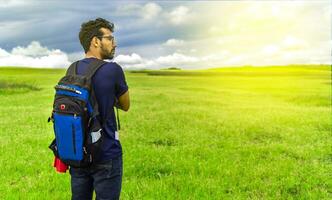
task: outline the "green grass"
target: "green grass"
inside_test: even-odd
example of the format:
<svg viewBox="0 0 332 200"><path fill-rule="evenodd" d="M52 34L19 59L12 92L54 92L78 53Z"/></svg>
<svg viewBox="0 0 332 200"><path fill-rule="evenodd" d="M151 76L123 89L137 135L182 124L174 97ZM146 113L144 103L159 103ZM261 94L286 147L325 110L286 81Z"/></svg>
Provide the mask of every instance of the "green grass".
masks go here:
<svg viewBox="0 0 332 200"><path fill-rule="evenodd" d="M131 108L128 113L121 112L120 117L122 129L120 135L124 153L124 173L121 197L125 199L332 199L332 151L331 78L331 66L290 66L286 67L255 68L251 67L202 70L164 70L156 71L146 70L126 73L127 81L130 88ZM13 68L0 68L0 199L70 199L70 174L57 174L52 167L53 156L48 146L53 138L52 125L46 122L51 110L54 93L53 87L63 74L64 70Z"/></svg>

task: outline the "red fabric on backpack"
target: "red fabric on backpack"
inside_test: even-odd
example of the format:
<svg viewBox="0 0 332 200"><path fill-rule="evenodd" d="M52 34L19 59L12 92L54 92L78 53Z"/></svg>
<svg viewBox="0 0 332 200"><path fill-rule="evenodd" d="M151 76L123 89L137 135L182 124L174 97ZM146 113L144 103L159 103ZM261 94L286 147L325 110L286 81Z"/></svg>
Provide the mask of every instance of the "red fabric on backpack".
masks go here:
<svg viewBox="0 0 332 200"><path fill-rule="evenodd" d="M59 158L55 157L53 165L53 167L55 167L57 172L62 173L66 173L66 172L68 168L68 166L62 162Z"/></svg>

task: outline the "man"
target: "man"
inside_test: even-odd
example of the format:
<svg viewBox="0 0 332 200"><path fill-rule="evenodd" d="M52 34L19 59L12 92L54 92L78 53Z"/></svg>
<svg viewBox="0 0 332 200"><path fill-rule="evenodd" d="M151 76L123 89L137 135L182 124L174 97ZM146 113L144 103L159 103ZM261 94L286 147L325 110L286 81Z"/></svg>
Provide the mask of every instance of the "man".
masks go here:
<svg viewBox="0 0 332 200"><path fill-rule="evenodd" d="M122 149L117 131L117 126L113 106L116 106L124 111L128 111L130 105L128 88L122 68L116 62L108 62L100 67L93 77L92 82L99 107L100 115L102 119L105 138L102 144L102 149L100 159L90 167L86 168L70 168L71 180L72 199L79 200L88 199L92 199L93 190L95 190L97 199L119 199L121 189L122 177ZM113 23L101 18L98 18L82 24L79 36L80 41L86 54L84 59L79 61L77 69L77 74L84 74L87 70L88 65L92 60L97 59L103 60L106 59L113 59L116 46L115 40L113 35L114 27Z"/></svg>

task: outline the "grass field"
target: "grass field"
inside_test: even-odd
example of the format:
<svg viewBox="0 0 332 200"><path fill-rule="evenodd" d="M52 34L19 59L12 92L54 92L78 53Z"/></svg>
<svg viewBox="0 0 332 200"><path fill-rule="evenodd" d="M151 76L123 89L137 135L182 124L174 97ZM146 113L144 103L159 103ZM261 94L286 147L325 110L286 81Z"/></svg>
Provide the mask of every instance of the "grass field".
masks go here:
<svg viewBox="0 0 332 200"><path fill-rule="evenodd" d="M219 69L194 71L170 70L151 71L145 70L126 73L127 81L130 88L131 108L128 113L120 112L122 130L120 136L124 153L124 173L121 199L332 199L332 151L331 78L331 66L290 66L286 67ZM0 199L70 199L70 174L57 174L52 166L53 156L48 146L53 137L52 126L46 122L52 107L54 92L53 87L59 78L64 74L64 70L15 68L0 68Z"/></svg>

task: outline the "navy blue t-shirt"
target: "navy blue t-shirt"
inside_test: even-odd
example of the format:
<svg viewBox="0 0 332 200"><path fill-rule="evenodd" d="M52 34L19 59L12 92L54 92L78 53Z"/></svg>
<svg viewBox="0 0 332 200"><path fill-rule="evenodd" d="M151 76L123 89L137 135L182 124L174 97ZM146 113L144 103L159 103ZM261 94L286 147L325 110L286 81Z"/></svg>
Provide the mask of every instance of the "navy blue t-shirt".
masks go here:
<svg viewBox="0 0 332 200"><path fill-rule="evenodd" d="M115 132L117 128L116 120L114 111L115 99L118 98L128 90L128 88L122 68L118 64L114 62L108 62L100 67L95 74L92 79L92 85L94 89L99 108L99 112L103 122L103 130L105 134L102 150L101 161L106 161L117 157L122 154L122 148L119 140L115 140ZM85 58L79 61L77 69L77 74L81 75L86 73L87 68L91 61L97 58Z"/></svg>

